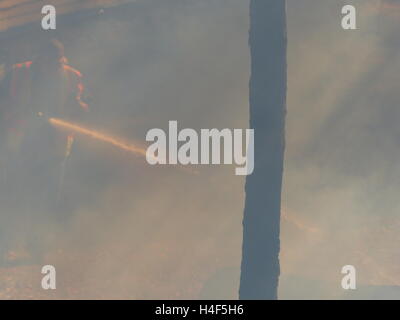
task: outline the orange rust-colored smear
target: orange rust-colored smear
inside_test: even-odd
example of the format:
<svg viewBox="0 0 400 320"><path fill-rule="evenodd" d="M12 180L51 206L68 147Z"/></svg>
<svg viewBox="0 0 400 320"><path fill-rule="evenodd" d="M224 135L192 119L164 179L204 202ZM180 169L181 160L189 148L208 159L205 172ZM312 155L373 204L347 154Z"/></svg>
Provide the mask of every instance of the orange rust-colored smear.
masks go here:
<svg viewBox="0 0 400 320"><path fill-rule="evenodd" d="M50 118L49 121L52 125L61 128L86 136L108 143L120 149L142 156L146 156L146 150L142 148L134 146L134 145L126 143L120 139L104 134L95 130L92 130L78 125L67 121L55 118Z"/></svg>

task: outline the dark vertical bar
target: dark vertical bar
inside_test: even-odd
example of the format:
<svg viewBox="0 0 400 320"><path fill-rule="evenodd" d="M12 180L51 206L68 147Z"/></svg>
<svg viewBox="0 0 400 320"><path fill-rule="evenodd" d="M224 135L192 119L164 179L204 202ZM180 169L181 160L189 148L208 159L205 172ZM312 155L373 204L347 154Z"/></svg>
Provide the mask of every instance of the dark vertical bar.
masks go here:
<svg viewBox="0 0 400 320"><path fill-rule="evenodd" d="M240 299L277 299L277 292L280 269L279 259L280 243L280 220L281 198L284 152L284 138L286 107L286 79L287 75L286 54L287 41L286 36L286 7L285 0L251 0L250 7L250 38L249 43L251 51L250 110L250 125L255 131L255 168L253 174L247 177L245 190L246 194L243 227L243 246L240 287L239 294Z"/></svg>

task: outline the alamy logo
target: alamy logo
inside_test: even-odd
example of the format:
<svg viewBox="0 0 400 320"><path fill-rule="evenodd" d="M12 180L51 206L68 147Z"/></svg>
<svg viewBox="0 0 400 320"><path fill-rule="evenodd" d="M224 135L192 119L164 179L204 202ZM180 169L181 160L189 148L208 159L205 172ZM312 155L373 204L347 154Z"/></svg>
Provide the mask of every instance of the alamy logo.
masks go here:
<svg viewBox="0 0 400 320"><path fill-rule="evenodd" d="M54 291L56 288L56 270L54 266L50 265L46 265L42 267L41 273L45 275L42 279L41 284L42 288L45 290L53 289Z"/></svg>
<svg viewBox="0 0 400 320"><path fill-rule="evenodd" d="M216 129L200 129L200 135L193 129L188 128L178 131L177 121L169 121L169 131L167 136L164 130L157 128L149 130L146 136L146 141L150 141L155 142L147 148L146 157L148 163L152 165L179 164L186 165L191 164L195 165L200 164L236 164L235 175L250 175L254 169L254 129L245 129L245 148L243 148L243 129L224 129L220 130ZM223 159L221 162L221 148L223 151Z"/></svg>
<svg viewBox="0 0 400 320"><path fill-rule="evenodd" d="M343 289L348 290L350 289L355 290L356 288L356 269L354 266L350 265L345 265L344 267L343 265L341 272L342 274L346 274L342 279L341 284Z"/></svg>
<svg viewBox="0 0 400 320"><path fill-rule="evenodd" d="M42 19L42 26L43 30L55 30L56 28L56 10L54 6L50 5L46 5L42 7L42 11L40 12L45 15Z"/></svg>

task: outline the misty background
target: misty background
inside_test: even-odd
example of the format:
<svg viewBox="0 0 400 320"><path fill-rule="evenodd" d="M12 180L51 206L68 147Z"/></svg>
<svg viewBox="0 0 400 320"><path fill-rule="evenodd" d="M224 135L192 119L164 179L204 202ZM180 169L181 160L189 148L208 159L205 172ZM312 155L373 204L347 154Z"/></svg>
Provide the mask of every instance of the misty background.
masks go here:
<svg viewBox="0 0 400 320"><path fill-rule="evenodd" d="M358 31L345 31L340 26L342 1L288 0L288 94L282 224L280 299L302 298L339 299L354 295L358 298L399 298L398 207L396 200L398 188L398 118L399 39L396 31L400 10L382 11L378 1L353 1L358 10ZM82 137L67 172L66 192L80 201L63 225L41 223L31 227L43 233L50 229L57 234L57 240L45 260L57 268L57 291L45 293L40 287L40 266L20 266L12 269L0 268L0 298L126 298L130 299L185 298L236 299L238 292L244 196L244 177L235 176L233 166L199 166L197 175L172 167L151 167L144 160L99 142ZM90 96L91 113L87 121L89 126L142 145L147 131L152 128L168 128L168 120L178 120L178 128L246 128L248 123L249 50L248 46L249 0L175 0L163 1L149 0L97 12L86 19L77 19L76 14L61 18L56 35L63 43L69 63L81 71ZM346 294L341 288L341 267L347 264L353 264L357 269L358 291ZM25 41L16 47L14 58L28 59L39 38L23 34Z"/></svg>
<svg viewBox="0 0 400 320"><path fill-rule="evenodd" d="M399 98L397 86L399 78L399 51L400 39L396 31L400 11L394 0L390 9L384 10L384 1L351 1L357 9L357 30L346 31L341 28L341 7L347 3L343 1L322 2L305 0L288 2L288 95L287 140L283 199L284 217L281 254L283 274L280 290L281 296L301 298L400 298L399 286L399 254L397 248L399 241L399 208L397 199L398 187L398 134ZM340 287L341 276L340 269L347 264L356 266L358 290L346 294Z"/></svg>

